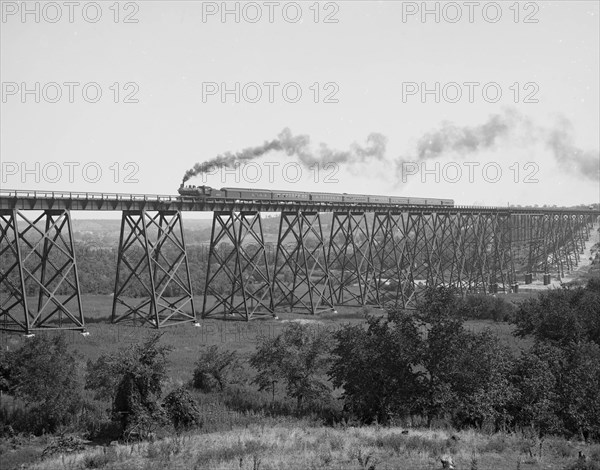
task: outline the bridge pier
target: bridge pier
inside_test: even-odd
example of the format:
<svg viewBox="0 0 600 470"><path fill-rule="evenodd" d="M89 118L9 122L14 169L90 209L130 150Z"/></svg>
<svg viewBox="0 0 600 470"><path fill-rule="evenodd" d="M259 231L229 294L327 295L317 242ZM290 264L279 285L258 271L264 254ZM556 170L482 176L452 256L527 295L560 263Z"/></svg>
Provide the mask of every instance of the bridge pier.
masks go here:
<svg viewBox="0 0 600 470"><path fill-rule="evenodd" d="M528 254L527 273L542 273L548 280L552 274L557 276L559 280L564 277L566 272L572 271L580 262L580 256L585 248L585 243L590 237L589 225L592 218L586 215L579 214L560 213L556 214L536 214L530 215L527 221L527 240Z"/></svg>
<svg viewBox="0 0 600 470"><path fill-rule="evenodd" d="M428 273L426 277L428 286L439 287L456 287L462 292L463 288L459 272L460 264L461 234L460 225L457 214L436 212L425 216L432 220L423 226L425 240L427 241L426 247ZM448 252L453 253L448 257Z"/></svg>
<svg viewBox="0 0 600 470"><path fill-rule="evenodd" d="M70 213L67 209L46 210L34 220L27 218L23 212L15 209L10 210L2 209L0 213L0 257L2 264L0 271L0 330L22 332L29 335L40 330L85 330L83 314L73 239Z"/></svg>
<svg viewBox="0 0 600 470"><path fill-rule="evenodd" d="M272 289L260 214L257 210L249 212L214 212L203 304L202 319L218 316L238 316L247 321L256 316L274 315L272 303ZM214 296L215 303L208 306L208 296ZM228 247L222 242L230 242Z"/></svg>
<svg viewBox="0 0 600 470"><path fill-rule="evenodd" d="M291 312L295 311L312 314L325 310L333 310L333 290L330 277L319 212L298 212L282 212L281 214L273 277L273 310L279 307L287 307Z"/></svg>
<svg viewBox="0 0 600 470"><path fill-rule="evenodd" d="M405 308L414 291L414 283L412 265L405 250L405 243L402 237L404 233L404 220L402 214L389 212L376 212L373 219L371 245L370 251L374 270L373 277L374 288L372 293L379 305L395 308Z"/></svg>
<svg viewBox="0 0 600 470"><path fill-rule="evenodd" d="M196 318L187 253L184 239L182 218L180 211L157 211L153 216L143 209L139 211L122 211L122 217L112 313L112 323L128 321L147 323L156 328L187 322L196 322Z"/></svg>
<svg viewBox="0 0 600 470"><path fill-rule="evenodd" d="M436 214L429 209L425 211L417 211L411 210L401 213L398 222L399 238L401 258L400 269L408 272L405 289L401 292L403 305L412 306L418 299L421 291L428 287L437 287L437 277L435 273L435 260L434 241L436 229Z"/></svg>
<svg viewBox="0 0 600 470"><path fill-rule="evenodd" d="M365 212L346 211L348 212L334 212L332 221L327 258L327 262L333 290L333 300L336 305L363 306L370 304L379 305L376 285L374 281L374 271L368 220Z"/></svg>

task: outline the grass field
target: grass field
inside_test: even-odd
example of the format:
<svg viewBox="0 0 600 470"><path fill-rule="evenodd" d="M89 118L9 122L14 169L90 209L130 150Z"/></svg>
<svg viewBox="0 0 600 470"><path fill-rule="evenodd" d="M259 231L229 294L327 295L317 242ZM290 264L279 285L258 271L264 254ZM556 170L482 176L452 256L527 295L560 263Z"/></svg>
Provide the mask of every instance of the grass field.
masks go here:
<svg viewBox="0 0 600 470"><path fill-rule="evenodd" d="M272 337L279 335L289 321L310 322L320 328L334 331L346 324L355 324L364 322L364 307L337 307L337 313L328 312L313 316L309 315L284 312L277 312L278 319L267 317L248 322L213 319L200 320L200 327L194 327L192 323L186 323L161 329L163 343L172 346L173 350L169 357L171 364L171 379L174 384L181 384L190 379L199 351L207 345L220 345L225 348L237 351L243 356L253 352L258 340L263 336ZM148 325L136 326L127 323L111 324L112 295L83 295L82 302L89 336L84 336L75 331L37 333L41 334L63 334L84 361L88 359L94 360L102 354L112 352L121 347L136 343L156 331ZM516 349L524 348L530 343L512 336L513 325L484 320L482 321L467 321L465 327L473 331L481 331L487 327L494 332L507 344ZM0 332L0 344L3 348L16 349L26 338L19 334ZM381 309L369 308L369 313L376 315L385 315ZM202 296L194 298L196 309L202 308Z"/></svg>
<svg viewBox="0 0 600 470"><path fill-rule="evenodd" d="M82 469L89 468L132 469L231 470L235 469L260 470L309 470L313 469L366 470L430 470L442 468L440 459L446 455L452 456L457 469L508 470L563 470L576 461L580 450L592 461L600 461L600 445L586 445L573 443L560 439L549 439L542 441L520 434L503 434L487 435L472 431L457 432L426 430L406 430L395 427L384 428L380 427L342 428L313 427L300 422L253 425L224 432L176 436L154 442L97 448L75 454L47 459L28 468L39 470Z"/></svg>

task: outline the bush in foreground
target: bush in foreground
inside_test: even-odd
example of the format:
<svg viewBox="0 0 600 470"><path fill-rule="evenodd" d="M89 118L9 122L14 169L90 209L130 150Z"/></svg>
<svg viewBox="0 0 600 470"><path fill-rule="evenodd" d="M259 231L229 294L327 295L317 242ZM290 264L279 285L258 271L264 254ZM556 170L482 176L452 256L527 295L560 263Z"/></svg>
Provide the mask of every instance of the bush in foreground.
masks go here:
<svg viewBox="0 0 600 470"><path fill-rule="evenodd" d="M88 361L88 369L86 381L86 389L95 390L97 399L108 398L112 401L112 419L120 423L123 437L145 437L158 426L165 423L165 415L160 403L163 385L167 378L167 354L172 348L158 344L162 334L155 334L144 342L109 355L103 355L95 362Z"/></svg>
<svg viewBox="0 0 600 470"><path fill-rule="evenodd" d="M37 434L54 432L61 426L72 422L80 409L82 402L82 386L78 379L76 358L69 350L63 336L53 336L40 335L29 339L18 349L12 352L4 353L2 360L2 388L25 404L25 409L21 412L17 411L11 424L16 430Z"/></svg>
<svg viewBox="0 0 600 470"><path fill-rule="evenodd" d="M195 365L192 382L193 387L204 392L211 392L216 390L223 391L226 386L230 383L234 374L239 373L241 368L239 358L237 352L223 349L214 345L204 349L201 353Z"/></svg>
<svg viewBox="0 0 600 470"><path fill-rule="evenodd" d="M253 382L258 385L260 390L272 390L274 396L275 384L280 381L285 384L287 395L295 400L298 412L305 402L314 402L320 400L324 396L329 396L330 388L326 375L330 362L331 336L329 332L315 327L293 323L286 327L280 336L273 338L264 338L250 359L250 364L259 372Z"/></svg>
<svg viewBox="0 0 600 470"><path fill-rule="evenodd" d="M197 402L185 388L181 387L174 390L165 397L164 404L167 414L177 432L187 430L203 424Z"/></svg>

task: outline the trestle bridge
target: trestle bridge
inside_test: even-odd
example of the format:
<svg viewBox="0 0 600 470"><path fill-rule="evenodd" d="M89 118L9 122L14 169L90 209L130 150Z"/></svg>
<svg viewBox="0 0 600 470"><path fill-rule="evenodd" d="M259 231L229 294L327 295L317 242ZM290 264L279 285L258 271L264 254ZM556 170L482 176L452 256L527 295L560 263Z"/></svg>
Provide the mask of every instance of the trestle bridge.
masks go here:
<svg viewBox="0 0 600 470"><path fill-rule="evenodd" d="M394 206L382 204L355 204L204 199L190 199L177 196L4 190L0 192L0 329L30 333L45 329L71 329L85 331L85 325L70 211L120 211L122 215L111 322L141 321L156 328L215 317L246 320L267 316L283 310L312 314L344 305L410 308L426 286L454 286L464 294L510 292L540 276L548 284L552 276L559 279L578 265L600 211L587 209L447 206ZM214 213L205 280L192 279L184 235L182 212L209 211ZM262 212L280 213L277 242L267 243L263 228ZM204 289L201 311L196 309L193 287ZM142 286L145 296L130 296L132 284ZM326 231L322 214L331 213Z"/></svg>

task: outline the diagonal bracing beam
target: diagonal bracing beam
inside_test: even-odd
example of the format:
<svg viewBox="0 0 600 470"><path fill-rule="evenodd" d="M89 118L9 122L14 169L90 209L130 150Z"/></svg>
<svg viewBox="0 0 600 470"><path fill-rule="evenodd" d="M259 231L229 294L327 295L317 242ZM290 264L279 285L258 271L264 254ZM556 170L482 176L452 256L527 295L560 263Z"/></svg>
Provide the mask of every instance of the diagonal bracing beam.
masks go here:
<svg viewBox="0 0 600 470"><path fill-rule="evenodd" d="M202 318L221 316L225 318L236 316L247 321L253 318L268 315L273 317L272 298L272 289L260 213L254 212L214 212L206 280L205 285ZM209 297L215 300L209 306Z"/></svg>
<svg viewBox="0 0 600 470"><path fill-rule="evenodd" d="M85 330L70 214L69 210L47 210L32 221L18 210L2 210L0 214L0 259L2 263L0 270L0 329L11 331L20 331L29 334L37 330L60 329Z"/></svg>
<svg viewBox="0 0 600 470"><path fill-rule="evenodd" d="M373 277L374 270L371 252L371 241L366 212L334 212L332 221L327 258L327 262L333 288L333 298L336 305L343 305L362 306L370 304L378 305L377 287Z"/></svg>
<svg viewBox="0 0 600 470"><path fill-rule="evenodd" d="M282 212L280 222L273 278L273 310L285 307L291 312L298 312L313 314L325 310L333 310L332 288L323 237L322 228L318 212Z"/></svg>
<svg viewBox="0 0 600 470"><path fill-rule="evenodd" d="M159 211L152 215L145 211L123 211L122 218L112 314L112 323L128 321L147 323L156 328L188 322L196 322L196 317L189 266L185 243L181 213L177 211Z"/></svg>

